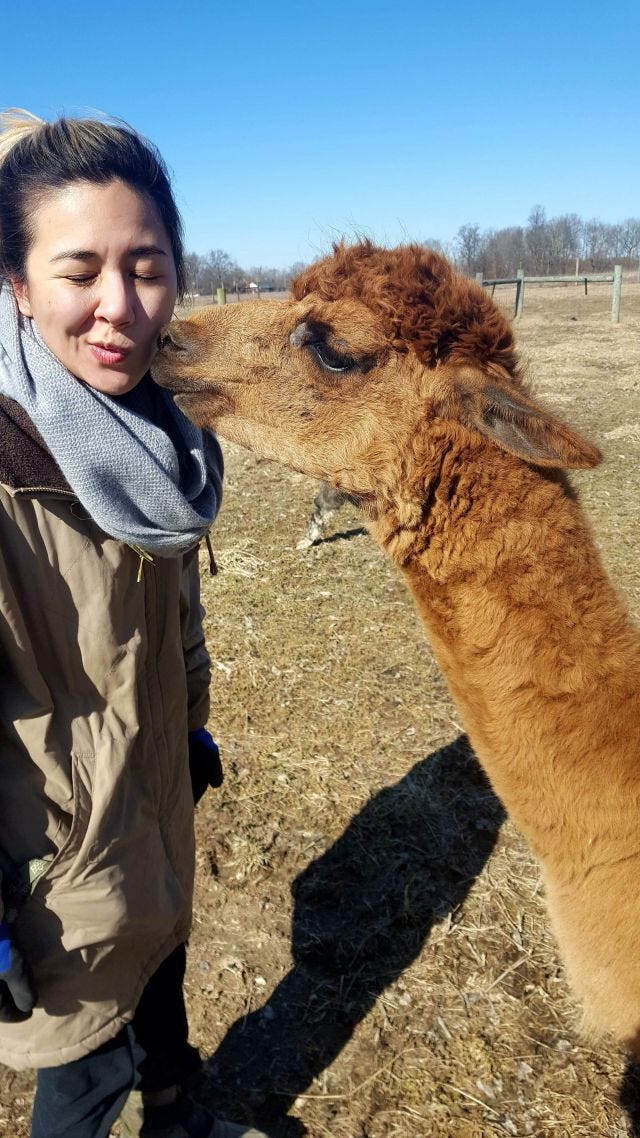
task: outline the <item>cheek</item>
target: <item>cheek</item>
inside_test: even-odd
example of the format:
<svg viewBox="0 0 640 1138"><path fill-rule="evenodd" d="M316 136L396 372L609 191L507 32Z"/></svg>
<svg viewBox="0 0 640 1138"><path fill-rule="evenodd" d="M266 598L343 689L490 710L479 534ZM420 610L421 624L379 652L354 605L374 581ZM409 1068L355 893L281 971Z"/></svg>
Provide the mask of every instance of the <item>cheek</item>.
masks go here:
<svg viewBox="0 0 640 1138"><path fill-rule="evenodd" d="M143 305L145 316L152 328L155 333L165 324L169 322L172 318L177 298L175 291L171 291L148 299Z"/></svg>
<svg viewBox="0 0 640 1138"><path fill-rule="evenodd" d="M91 319L94 306L88 295L79 291L77 294L62 290L56 294L48 294L39 309L44 311L43 318L51 325L55 325L60 336L79 334ZM36 323L39 323L38 312L34 311Z"/></svg>

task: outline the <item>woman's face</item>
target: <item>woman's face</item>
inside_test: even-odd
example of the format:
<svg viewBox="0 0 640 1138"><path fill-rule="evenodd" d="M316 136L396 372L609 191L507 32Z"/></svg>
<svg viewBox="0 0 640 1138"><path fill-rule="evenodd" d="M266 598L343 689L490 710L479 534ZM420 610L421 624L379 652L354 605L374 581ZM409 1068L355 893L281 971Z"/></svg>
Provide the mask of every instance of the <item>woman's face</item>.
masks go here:
<svg viewBox="0 0 640 1138"><path fill-rule="evenodd" d="M148 369L161 327L171 318L177 295L176 270L169 237L153 203L118 179L102 186L78 181L47 195L33 213L33 239L26 261L26 283L12 282L21 314L33 318L46 345L73 375L100 391L115 397L133 389Z"/></svg>

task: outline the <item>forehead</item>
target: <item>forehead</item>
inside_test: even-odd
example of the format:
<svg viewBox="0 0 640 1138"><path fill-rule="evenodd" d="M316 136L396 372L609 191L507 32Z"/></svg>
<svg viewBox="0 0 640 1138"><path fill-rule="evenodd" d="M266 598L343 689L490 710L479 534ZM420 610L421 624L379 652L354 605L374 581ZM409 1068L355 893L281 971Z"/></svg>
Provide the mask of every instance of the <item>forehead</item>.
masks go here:
<svg viewBox="0 0 640 1138"><path fill-rule="evenodd" d="M134 241L137 246L142 243L159 245L169 251L170 245L167 233L154 204L149 198L119 180L114 180L102 186L84 181L73 182L61 188L48 191L37 204L33 212L31 221L33 237L29 255L54 256L65 248L90 249L99 252L115 246L125 249Z"/></svg>
<svg viewBox="0 0 640 1138"><path fill-rule="evenodd" d="M377 318L363 302L350 298L342 298L335 301L326 301L311 293L301 301L290 300L280 301L263 301L259 304L243 305L240 310L232 309L229 313L231 319L236 318L246 331L265 336L265 344L270 334L280 333L288 338L303 323L317 330L318 339L339 345L347 345L355 351L368 352L381 348L386 342L384 333ZM216 311L215 316L218 321L224 317Z"/></svg>
<svg viewBox="0 0 640 1138"><path fill-rule="evenodd" d="M364 352L376 350L384 345L385 337L379 321L374 314L362 301L352 298L341 298L334 301L325 301L311 294L296 306L305 312L304 320L326 331L327 338L336 342L348 344L351 349Z"/></svg>
<svg viewBox="0 0 640 1138"><path fill-rule="evenodd" d="M282 346L297 348L295 332L302 325L307 325L317 333L317 339L342 350L364 355L373 354L386 346L388 341L378 319L363 302L346 297L335 301L324 301L312 293L302 300L263 300L259 302L218 307L204 307L190 315L187 323L199 332L205 342L208 335L216 338L221 330L230 341L263 349L281 350Z"/></svg>

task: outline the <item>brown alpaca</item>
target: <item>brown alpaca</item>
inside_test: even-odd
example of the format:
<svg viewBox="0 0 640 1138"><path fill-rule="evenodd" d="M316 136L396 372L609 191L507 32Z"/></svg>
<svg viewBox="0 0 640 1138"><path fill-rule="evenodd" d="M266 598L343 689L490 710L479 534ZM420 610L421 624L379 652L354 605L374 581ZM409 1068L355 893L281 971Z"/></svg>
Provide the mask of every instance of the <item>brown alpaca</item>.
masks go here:
<svg viewBox="0 0 640 1138"><path fill-rule="evenodd" d="M414 245L389 251L365 243L339 248L296 280L292 299L206 310L171 328L153 374L178 392L178 403L195 422L217 429L222 436L338 487L362 506L372 533L405 575L476 752L495 789L540 859L553 926L574 988L583 1000L589 1026L609 1030L640 1056L640 637L603 571L588 525L561 468L589 468L601 461L596 449L530 398L520 373L509 324L478 285L457 275L445 259Z"/></svg>

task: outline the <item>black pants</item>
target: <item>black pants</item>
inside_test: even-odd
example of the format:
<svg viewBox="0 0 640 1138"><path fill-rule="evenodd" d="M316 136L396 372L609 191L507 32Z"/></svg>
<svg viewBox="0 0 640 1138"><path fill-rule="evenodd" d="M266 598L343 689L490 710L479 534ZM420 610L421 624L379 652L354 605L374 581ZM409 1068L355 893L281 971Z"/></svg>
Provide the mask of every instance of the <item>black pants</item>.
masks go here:
<svg viewBox="0 0 640 1138"><path fill-rule="evenodd" d="M30 1138L108 1138L110 1128L120 1113L132 1088L154 1091L182 1082L198 1068L200 1062L198 1052L188 1044L188 1027L183 995L183 984L186 956L185 945L180 945L162 964L146 985L132 1021L114 1038L84 1058L53 1068L41 1069L38 1074Z"/></svg>

